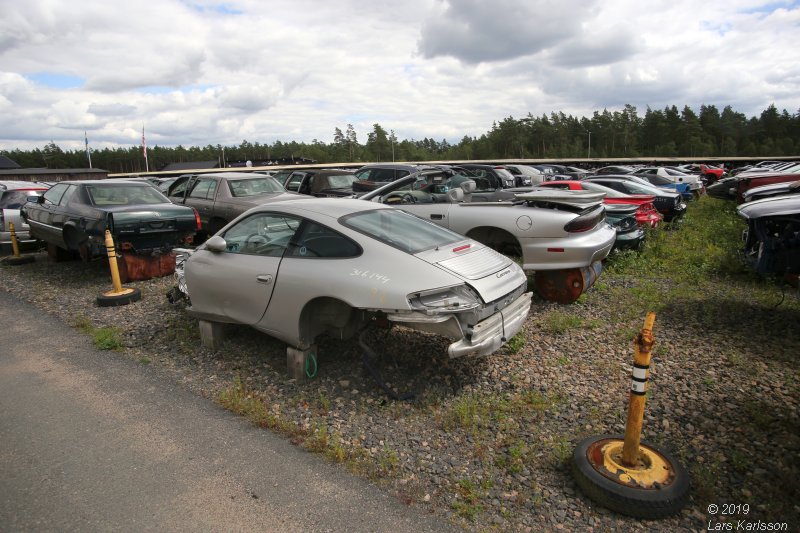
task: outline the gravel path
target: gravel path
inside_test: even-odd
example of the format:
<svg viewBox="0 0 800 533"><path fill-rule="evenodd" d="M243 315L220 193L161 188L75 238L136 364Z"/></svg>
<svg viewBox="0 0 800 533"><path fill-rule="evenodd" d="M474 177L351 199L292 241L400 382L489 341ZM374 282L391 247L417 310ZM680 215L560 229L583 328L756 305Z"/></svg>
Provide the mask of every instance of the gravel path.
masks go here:
<svg viewBox="0 0 800 533"><path fill-rule="evenodd" d="M246 327L234 327L221 351L201 349L196 321L187 317L183 304L170 304L164 295L173 285L172 277L131 284L142 289L143 300L121 308L98 308L95 295L110 288L110 277L103 263L52 263L40 252L31 266L0 266L0 288L82 329L118 327L125 348L109 357L126 356L161 369L187 388L232 406L263 405L257 420L311 450L321 452L381 485L420 512L443 513L466 529L484 531L704 531L721 517L707 514L709 504L749 504L749 513L726 517L735 527L737 519L786 523L789 531L800 529L800 298L797 291L785 293L773 285L727 280L692 283L605 275L577 304L562 306L535 300L524 330L524 345L513 354L509 348L484 359L450 361L443 357L446 341L402 329L370 332L368 343L382 356L378 365L388 387L417 393L412 401L392 401L365 370L357 341L324 340L320 345L318 377L300 386L285 376L285 345ZM569 472L569 458L576 443L584 436L624 432L632 355L632 339L650 308L657 311L654 357L643 438L676 454L692 475L693 490L690 504L676 517L659 521L637 521L602 509L580 494Z"/></svg>

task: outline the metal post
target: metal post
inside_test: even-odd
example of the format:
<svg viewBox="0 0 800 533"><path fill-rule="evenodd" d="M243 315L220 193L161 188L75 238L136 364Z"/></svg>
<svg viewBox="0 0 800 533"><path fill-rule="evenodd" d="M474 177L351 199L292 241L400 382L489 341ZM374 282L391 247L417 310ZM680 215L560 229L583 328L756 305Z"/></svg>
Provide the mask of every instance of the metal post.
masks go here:
<svg viewBox="0 0 800 533"><path fill-rule="evenodd" d="M112 280L113 293L122 293L122 289L114 243L112 236L109 230L105 230L105 243L107 250L108 257Z"/></svg>
<svg viewBox="0 0 800 533"><path fill-rule="evenodd" d="M9 225L9 229L11 241L13 256L16 257L20 257L20 253L14 223L10 221Z"/></svg>
<svg viewBox="0 0 800 533"><path fill-rule="evenodd" d="M112 280L112 290L100 294L97 298L97 304L103 307L125 305L137 301L141 298L141 291L137 288L122 288L121 281L117 261L117 257L112 236L110 230L105 230L105 243L107 250L109 264Z"/></svg>
<svg viewBox="0 0 800 533"><path fill-rule="evenodd" d="M622 454L622 463L627 466L632 467L636 465L638 461L647 387L651 357L651 351L655 341L652 332L656 314L650 311L645 320L644 325L635 341L635 353L627 421Z"/></svg>

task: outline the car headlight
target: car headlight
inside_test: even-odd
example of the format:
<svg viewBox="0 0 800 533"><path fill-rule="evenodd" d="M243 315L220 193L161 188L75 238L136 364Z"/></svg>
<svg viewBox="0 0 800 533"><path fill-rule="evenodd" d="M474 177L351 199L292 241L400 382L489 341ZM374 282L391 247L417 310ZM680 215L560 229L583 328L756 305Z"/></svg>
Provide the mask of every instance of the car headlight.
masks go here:
<svg viewBox="0 0 800 533"><path fill-rule="evenodd" d="M408 302L412 309L430 314L457 312L473 309L482 306L481 301L479 296L473 289L466 285L460 285L412 293L408 295Z"/></svg>

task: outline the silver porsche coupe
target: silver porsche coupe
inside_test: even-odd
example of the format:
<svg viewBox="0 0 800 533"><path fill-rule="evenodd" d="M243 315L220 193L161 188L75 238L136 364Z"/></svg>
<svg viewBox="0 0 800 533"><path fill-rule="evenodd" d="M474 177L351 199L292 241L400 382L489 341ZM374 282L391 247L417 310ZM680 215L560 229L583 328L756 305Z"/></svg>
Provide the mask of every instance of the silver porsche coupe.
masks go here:
<svg viewBox="0 0 800 533"><path fill-rule="evenodd" d="M484 356L495 351L520 330L529 312L531 296L523 270L514 262L483 244L392 207L353 199L313 198L266 204L245 212L189 255L183 266L184 286L190 300L189 313L205 322L247 324L302 350L314 344L317 336L324 333L343 338L349 338L377 319L450 338L449 357Z"/></svg>

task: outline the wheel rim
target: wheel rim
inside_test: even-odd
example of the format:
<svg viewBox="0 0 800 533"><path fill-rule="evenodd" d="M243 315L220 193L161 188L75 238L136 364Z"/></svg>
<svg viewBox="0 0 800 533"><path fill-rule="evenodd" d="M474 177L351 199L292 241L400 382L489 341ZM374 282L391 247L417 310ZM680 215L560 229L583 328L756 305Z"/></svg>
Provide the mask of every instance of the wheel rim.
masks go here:
<svg viewBox="0 0 800 533"><path fill-rule="evenodd" d="M666 457L657 451L645 445L640 445L636 465L630 466L624 465L622 461L622 452L624 441L620 439L601 439L591 444L587 450L587 459L592 468L603 476L621 485L644 490L657 490L672 483L675 479L676 474L672 464Z"/></svg>

